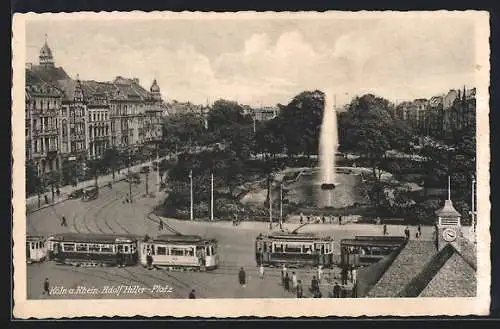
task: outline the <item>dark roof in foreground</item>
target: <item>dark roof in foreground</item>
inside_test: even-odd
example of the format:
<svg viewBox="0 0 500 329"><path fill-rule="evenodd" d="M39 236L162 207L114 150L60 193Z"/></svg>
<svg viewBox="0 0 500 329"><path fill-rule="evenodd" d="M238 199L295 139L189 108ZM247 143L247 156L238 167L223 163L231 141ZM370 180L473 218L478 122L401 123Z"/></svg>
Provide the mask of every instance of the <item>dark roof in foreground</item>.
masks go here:
<svg viewBox="0 0 500 329"><path fill-rule="evenodd" d="M377 297L468 297L476 296L476 255L474 245L463 239L457 249L451 244L447 245L438 252L433 241L410 241L399 250L397 250L385 258L370 267L360 270L358 288L358 296Z"/></svg>
<svg viewBox="0 0 500 329"><path fill-rule="evenodd" d="M409 240L398 256L369 293L368 292L368 297L395 297L416 274L420 272L428 261L433 257L436 252L435 246L432 241L421 241Z"/></svg>
<svg viewBox="0 0 500 329"><path fill-rule="evenodd" d="M54 83L59 80L70 79L68 75L62 67L47 66L39 65L32 65L30 69L31 72L45 82Z"/></svg>

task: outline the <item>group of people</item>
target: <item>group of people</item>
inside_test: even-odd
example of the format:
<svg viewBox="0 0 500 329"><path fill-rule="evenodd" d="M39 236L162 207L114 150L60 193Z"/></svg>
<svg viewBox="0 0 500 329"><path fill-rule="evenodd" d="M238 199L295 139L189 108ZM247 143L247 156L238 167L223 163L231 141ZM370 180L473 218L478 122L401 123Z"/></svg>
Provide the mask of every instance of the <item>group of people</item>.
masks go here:
<svg viewBox="0 0 500 329"><path fill-rule="evenodd" d="M419 224L418 223L417 230L415 233L415 236L417 239L421 237L422 232L421 229L421 225ZM404 231L406 238L406 239L410 239L410 234L411 234L409 226L406 226L405 230Z"/></svg>
<svg viewBox="0 0 500 329"><path fill-rule="evenodd" d="M329 223L331 224L335 222L335 217L333 216L327 216L323 214L322 216L317 215L315 216L310 216L310 215L306 217L307 221L307 223L323 223L321 224ZM300 224L304 224L304 216L302 212L300 215ZM338 220L338 224L342 226L342 217L343 216L339 215Z"/></svg>

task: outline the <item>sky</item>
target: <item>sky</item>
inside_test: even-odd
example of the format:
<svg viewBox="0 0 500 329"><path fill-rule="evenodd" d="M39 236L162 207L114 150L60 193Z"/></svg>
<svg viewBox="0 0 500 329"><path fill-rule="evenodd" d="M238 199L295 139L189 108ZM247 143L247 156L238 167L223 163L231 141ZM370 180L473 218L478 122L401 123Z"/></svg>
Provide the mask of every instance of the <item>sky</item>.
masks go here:
<svg viewBox="0 0 500 329"><path fill-rule="evenodd" d="M420 98L426 98L465 86L469 88L475 85L474 21L461 17L401 16L364 18L346 15L328 19L301 18L296 16L285 19L228 19L221 16L210 20L164 18L133 20L118 19L96 20L59 20L46 18L29 21L26 26L26 62L38 63L39 50L47 38L57 66L63 67L70 76L86 80L111 81L117 76L139 78L141 84L148 89L155 77L166 100L190 101L199 104L210 103L220 98L230 99L249 105L265 105L286 104L301 91L318 89L336 95L338 105L349 102L356 95L373 93L395 102Z"/></svg>

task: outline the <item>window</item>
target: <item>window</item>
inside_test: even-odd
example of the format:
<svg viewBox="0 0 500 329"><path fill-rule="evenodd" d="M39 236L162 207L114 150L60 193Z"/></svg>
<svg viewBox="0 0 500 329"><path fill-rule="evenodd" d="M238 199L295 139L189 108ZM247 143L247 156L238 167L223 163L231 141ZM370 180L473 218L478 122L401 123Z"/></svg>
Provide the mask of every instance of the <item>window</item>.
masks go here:
<svg viewBox="0 0 500 329"><path fill-rule="evenodd" d="M283 245L281 244L275 244L274 247L274 252L283 252Z"/></svg>
<svg viewBox="0 0 500 329"><path fill-rule="evenodd" d="M301 251L302 251L300 246L295 246L285 245L285 252L290 253L301 253Z"/></svg>
<svg viewBox="0 0 500 329"><path fill-rule="evenodd" d="M101 252L113 252L113 245L107 244L103 244L99 247L101 247Z"/></svg>
<svg viewBox="0 0 500 329"><path fill-rule="evenodd" d="M186 251L186 256L194 256L194 248L188 248Z"/></svg>
<svg viewBox="0 0 500 329"><path fill-rule="evenodd" d="M129 251L129 246L128 245L124 245L123 247L124 251L124 253L128 253Z"/></svg>
<svg viewBox="0 0 500 329"><path fill-rule="evenodd" d="M180 248L171 248L171 255L174 256L184 256L184 249Z"/></svg>
<svg viewBox="0 0 500 329"><path fill-rule="evenodd" d="M157 255L164 255L168 254L166 252L166 247L157 247L157 251L156 249Z"/></svg>
<svg viewBox="0 0 500 329"><path fill-rule="evenodd" d="M75 244L71 243L64 243L63 246L63 251L68 252L76 251L75 250Z"/></svg>
<svg viewBox="0 0 500 329"><path fill-rule="evenodd" d="M100 245L98 244L90 244L89 247L89 252L95 252L93 253L100 252Z"/></svg>
<svg viewBox="0 0 500 329"><path fill-rule="evenodd" d="M88 245L83 243L80 243L76 245L76 251L82 252L86 252L88 249Z"/></svg>

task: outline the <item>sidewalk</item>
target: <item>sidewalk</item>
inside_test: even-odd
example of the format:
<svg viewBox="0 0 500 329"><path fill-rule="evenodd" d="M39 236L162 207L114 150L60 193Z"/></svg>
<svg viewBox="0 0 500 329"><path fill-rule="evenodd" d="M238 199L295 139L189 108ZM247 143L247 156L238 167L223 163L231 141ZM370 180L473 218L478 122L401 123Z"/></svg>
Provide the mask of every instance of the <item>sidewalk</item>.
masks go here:
<svg viewBox="0 0 500 329"><path fill-rule="evenodd" d="M79 182L76 187L68 185L60 187L60 196L54 195L54 202L52 202L52 194L50 191L40 195L40 207L38 207L38 195L31 196L26 199L26 213L28 214L45 208L65 201L68 199L68 195L72 193L75 190L92 186L95 184L95 179ZM110 174L98 177L98 183L99 187L106 186L109 182L116 182L124 180L128 172L128 167L121 170L121 173L115 172L115 179L113 180L113 175ZM132 166L130 169L133 172L138 172L142 166L151 165L156 159L154 160ZM48 205L44 199L44 195L48 196L49 202ZM168 157L164 157L158 159L160 161Z"/></svg>

